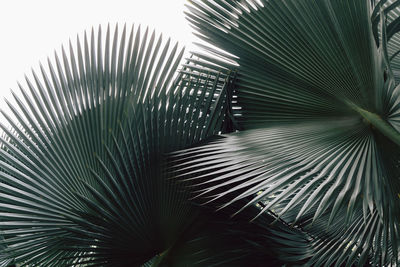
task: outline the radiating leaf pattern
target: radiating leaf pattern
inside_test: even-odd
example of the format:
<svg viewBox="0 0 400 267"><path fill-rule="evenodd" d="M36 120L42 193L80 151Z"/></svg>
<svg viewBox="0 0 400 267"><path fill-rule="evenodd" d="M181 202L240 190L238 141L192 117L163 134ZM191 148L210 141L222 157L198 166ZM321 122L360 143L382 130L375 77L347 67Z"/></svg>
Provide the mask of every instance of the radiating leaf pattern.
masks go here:
<svg viewBox="0 0 400 267"><path fill-rule="evenodd" d="M6 149L1 149L1 230L8 247L1 256L4 261L12 256L16 261L51 266L87 264L116 266L142 263L161 252L176 238L192 212L187 203L183 202L185 194L179 193L177 185L166 180L162 172L164 152L186 147L228 128L226 91L230 83L229 73L224 72L195 75L193 69L190 76L184 73L196 66L191 58L178 75L177 70L183 55L183 51L147 31L142 35L139 27L127 34L125 26L121 35L116 28L113 34L107 29L104 43L101 28L96 34L85 35L83 45L78 41L76 51L70 46L69 56L62 49L62 62L56 54L54 63L49 62L49 74L41 67L42 79L33 73L35 86L27 79L29 94L21 85L22 100L15 95L17 105L9 105L18 123L3 111L13 129L2 126L7 135L1 140Z"/></svg>
<svg viewBox="0 0 400 267"><path fill-rule="evenodd" d="M225 135L213 142L171 154L179 173L176 177L197 183L195 194L206 203L225 199L221 209L243 199L249 200L238 212L249 206L268 200L260 213L273 210L286 221L297 225L305 221L304 230L312 232L314 222L326 219L326 228L331 227L341 233L336 245L343 246L345 232L353 234L347 239L357 246L354 253L346 247L333 253L329 245L311 257L309 264L322 265L363 262L392 263L398 261L397 250L400 178L399 161L399 90L396 84L393 64L389 62L391 50L390 24L385 18L393 11L383 10L389 3L376 3L376 7L368 1L193 1L186 16L198 34L205 41L226 51L219 53L219 57L237 62L238 66L229 65L238 71L233 96L233 112L242 132ZM337 242L323 235L318 237L314 242ZM341 217L346 227L334 223ZM385 246L374 244L379 240L385 240Z"/></svg>
<svg viewBox="0 0 400 267"><path fill-rule="evenodd" d="M400 22L399 3L392 0L321 1L273 0L193 0L188 5L187 19L203 42L198 44L205 52L194 52L184 60L184 49L140 28L91 31L58 55L22 86L20 95L14 94L15 104L7 102L12 114L2 111L7 121L0 125L5 134L0 137L0 266L19 263L31 266L258 266L291 264L309 266L398 265L400 173L400 96L398 51Z"/></svg>

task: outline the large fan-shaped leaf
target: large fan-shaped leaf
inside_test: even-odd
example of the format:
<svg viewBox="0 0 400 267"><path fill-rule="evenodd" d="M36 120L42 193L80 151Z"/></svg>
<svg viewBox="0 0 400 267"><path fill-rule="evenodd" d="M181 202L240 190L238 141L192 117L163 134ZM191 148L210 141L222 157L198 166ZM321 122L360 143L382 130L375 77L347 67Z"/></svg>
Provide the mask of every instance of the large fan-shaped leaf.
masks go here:
<svg viewBox="0 0 400 267"><path fill-rule="evenodd" d="M176 149L180 149L225 130L227 105L226 90L230 83L229 75L224 72L194 75L186 75L187 67L177 76L177 69L183 54L176 46L170 49L170 40L162 45L162 38L132 29L127 41L125 26L120 40L117 28L112 39L108 28L103 44L101 29L96 38L93 30L89 41L85 34L83 47L78 43L76 52L70 47L70 60L63 48L61 62L56 54L55 69L49 60L49 77L42 66L42 80L34 73L35 86L27 79L29 93L20 86L24 100L15 95L16 105L8 104L17 122L3 112L11 126L11 130L2 125L8 139L1 138L5 149L1 149L0 229L8 246L1 255L3 261L14 257L16 262L34 263L49 266L88 264L97 264L114 266L143 263L169 246L188 221L190 210L183 200L185 195L178 192L176 187L164 181L161 170L163 166L162 153Z"/></svg>
<svg viewBox="0 0 400 267"><path fill-rule="evenodd" d="M216 141L205 145L173 154L180 175L198 184L198 195L210 200L227 199L223 207L245 198L251 199L246 206L255 204L265 198L270 199L263 211L280 207L278 215L297 212L291 218L294 223L302 220L310 210L312 221L316 221L321 215L328 219L328 225L332 224L338 216L344 216L346 225L351 225L361 208L364 218L359 225L363 230L373 226L392 232L387 236L392 246L385 246L380 255L388 255L387 250L398 250L396 245L399 203L399 153L400 135L398 130L399 94L388 64L387 45L387 29L384 18L385 13L380 10L379 35L379 49L375 41L371 19L372 8L369 1L194 1L189 8L188 19L203 40L224 50L229 53L215 52L222 58L237 61L237 77L235 85L233 111L240 128L246 131L224 136ZM372 244L367 242L363 251L368 255L373 248ZM349 257L349 264L356 260L349 251L342 257ZM360 232L352 238L360 243L364 235ZM379 218L369 224L367 218L374 216L376 211ZM328 260L328 253L317 261L321 264ZM392 260L398 260L397 253L392 252ZM208 48L209 52L218 50Z"/></svg>

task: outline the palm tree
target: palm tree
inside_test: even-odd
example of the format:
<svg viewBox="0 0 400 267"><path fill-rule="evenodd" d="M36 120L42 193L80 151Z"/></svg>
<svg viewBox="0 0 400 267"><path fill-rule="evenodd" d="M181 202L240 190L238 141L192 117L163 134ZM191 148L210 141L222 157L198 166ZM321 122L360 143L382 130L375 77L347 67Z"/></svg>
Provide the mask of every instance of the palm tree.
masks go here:
<svg viewBox="0 0 400 267"><path fill-rule="evenodd" d="M69 56L62 48L61 61L56 54L54 62L48 61L48 72L41 66L41 78L33 72L35 86L27 79L28 91L20 85L23 100L14 94L16 104L9 104L12 115L2 112L11 127L0 124L5 134L0 152L0 230L3 248L0 257L1 267L16 263L37 266L191 266L370 265L398 265L400 173L400 71L398 61L400 19L397 1L319 1L197 0L188 5L187 18L203 42L198 45L206 52L195 52L181 64L184 50L140 29L122 30L122 35L107 28L104 43L102 30L84 36L83 46L78 39L76 50L69 44Z"/></svg>

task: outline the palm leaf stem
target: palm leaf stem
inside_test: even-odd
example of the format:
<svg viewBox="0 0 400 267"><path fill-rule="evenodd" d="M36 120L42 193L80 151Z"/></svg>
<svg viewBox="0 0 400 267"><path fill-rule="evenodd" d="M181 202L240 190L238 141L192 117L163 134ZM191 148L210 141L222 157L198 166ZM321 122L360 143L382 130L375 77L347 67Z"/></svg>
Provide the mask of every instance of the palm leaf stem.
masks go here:
<svg viewBox="0 0 400 267"><path fill-rule="evenodd" d="M377 114L368 111L354 104L348 104L365 119L367 123L371 124L371 125L377 129L384 135L392 141L399 146L400 146L400 133L393 128L390 124L383 119Z"/></svg>

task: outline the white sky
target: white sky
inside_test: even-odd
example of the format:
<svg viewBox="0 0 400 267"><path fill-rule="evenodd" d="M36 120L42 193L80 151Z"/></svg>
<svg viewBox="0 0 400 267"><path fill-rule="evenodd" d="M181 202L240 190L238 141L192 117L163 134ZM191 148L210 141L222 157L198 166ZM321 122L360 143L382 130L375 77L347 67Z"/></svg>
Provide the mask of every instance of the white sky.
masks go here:
<svg viewBox="0 0 400 267"><path fill-rule="evenodd" d="M146 26L152 29L156 29L156 33L163 33L164 38L171 37L173 41L179 41L180 45L185 45L187 49L191 50L191 44L194 39L191 29L183 14L187 0L70 0L66 1L52 0L20 0L8 1L2 0L0 4L0 59L0 108L5 109L3 98L10 98L10 89L17 91L17 81L24 85L24 73L30 77L31 68L39 72L39 62L46 64L47 57L53 59L55 50L60 51L61 44L67 47L69 39L76 40L77 33L81 37L86 29L90 32L93 25L97 30L98 24L102 25L104 31L108 22L113 30L117 22L121 30L125 22L129 30L132 24Z"/></svg>

